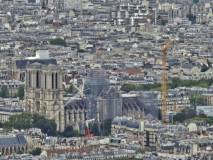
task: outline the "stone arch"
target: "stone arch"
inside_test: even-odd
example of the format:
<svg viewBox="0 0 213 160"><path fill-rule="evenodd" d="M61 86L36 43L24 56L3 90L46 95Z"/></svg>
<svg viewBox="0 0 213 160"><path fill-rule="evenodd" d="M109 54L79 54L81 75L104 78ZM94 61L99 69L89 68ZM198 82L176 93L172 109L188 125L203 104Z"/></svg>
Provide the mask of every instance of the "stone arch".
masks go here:
<svg viewBox="0 0 213 160"><path fill-rule="evenodd" d="M5 148L3 146L2 151L2 155L6 154L5 153Z"/></svg>
<svg viewBox="0 0 213 160"><path fill-rule="evenodd" d="M22 146L21 148L21 152L22 150L24 154L25 151L24 146Z"/></svg>
<svg viewBox="0 0 213 160"><path fill-rule="evenodd" d="M13 153L13 147L10 147L10 154Z"/></svg>
<svg viewBox="0 0 213 160"><path fill-rule="evenodd" d="M6 155L9 155L9 150L7 146L5 150Z"/></svg>
<svg viewBox="0 0 213 160"><path fill-rule="evenodd" d="M36 101L35 104L35 109L38 113L39 112L41 108L41 105L40 101Z"/></svg>

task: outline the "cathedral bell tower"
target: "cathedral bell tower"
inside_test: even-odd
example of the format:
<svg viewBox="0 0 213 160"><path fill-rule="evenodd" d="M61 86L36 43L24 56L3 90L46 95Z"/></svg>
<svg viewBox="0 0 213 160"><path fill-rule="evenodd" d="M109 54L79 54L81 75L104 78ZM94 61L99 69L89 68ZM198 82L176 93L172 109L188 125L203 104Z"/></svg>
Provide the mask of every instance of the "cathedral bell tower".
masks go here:
<svg viewBox="0 0 213 160"><path fill-rule="evenodd" d="M25 92L25 111L33 114L36 113L44 116L48 119L54 119L57 125L57 130L62 131L64 130L64 110L58 111L62 106L63 108L63 98L62 77L62 71L60 67L52 64L47 65L43 65L37 62L35 62L31 64L28 63L26 67Z"/></svg>

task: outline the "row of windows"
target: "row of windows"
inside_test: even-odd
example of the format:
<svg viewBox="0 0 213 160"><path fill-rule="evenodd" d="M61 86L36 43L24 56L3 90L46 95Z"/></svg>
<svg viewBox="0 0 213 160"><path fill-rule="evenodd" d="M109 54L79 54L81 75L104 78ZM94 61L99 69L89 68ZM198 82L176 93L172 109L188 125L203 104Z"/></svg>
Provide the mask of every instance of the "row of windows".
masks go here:
<svg viewBox="0 0 213 160"><path fill-rule="evenodd" d="M52 89L58 89L58 73L52 73L51 77L52 85L51 84ZM41 88L41 76L38 70L36 73L36 80L35 78L36 82L36 88ZM33 81L31 73L29 71L28 76L28 80L29 78L28 85L29 87L33 87L32 84L32 79ZM47 89L47 76L45 73L44 78L44 88Z"/></svg>

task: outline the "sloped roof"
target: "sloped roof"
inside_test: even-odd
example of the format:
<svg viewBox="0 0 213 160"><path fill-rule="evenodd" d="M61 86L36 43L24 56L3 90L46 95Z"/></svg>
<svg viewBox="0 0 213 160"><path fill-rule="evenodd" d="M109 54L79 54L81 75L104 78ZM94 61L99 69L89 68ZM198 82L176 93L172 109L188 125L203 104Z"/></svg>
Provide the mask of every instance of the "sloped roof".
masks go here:
<svg viewBox="0 0 213 160"><path fill-rule="evenodd" d="M15 62L17 69L26 69L26 66L28 62L31 64L39 63L43 65L49 65L50 64L57 65L57 63L56 59L34 59L32 60L16 60Z"/></svg>
<svg viewBox="0 0 213 160"><path fill-rule="evenodd" d="M3 147L8 146L18 146L27 145L27 141L26 140L22 134L17 134L15 135L17 136L13 137L0 138L0 146L5 146Z"/></svg>
<svg viewBox="0 0 213 160"><path fill-rule="evenodd" d="M184 64L182 67L182 68L191 69L194 67L193 65L189 64Z"/></svg>

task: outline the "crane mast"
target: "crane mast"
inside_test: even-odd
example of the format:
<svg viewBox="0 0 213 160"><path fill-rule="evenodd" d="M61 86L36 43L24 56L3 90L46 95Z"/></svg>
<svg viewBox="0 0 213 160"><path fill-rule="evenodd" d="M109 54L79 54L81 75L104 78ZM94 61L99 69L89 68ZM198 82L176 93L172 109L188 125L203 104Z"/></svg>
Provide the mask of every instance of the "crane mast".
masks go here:
<svg viewBox="0 0 213 160"><path fill-rule="evenodd" d="M167 111L166 102L166 85L167 81L166 68L166 60L167 52L166 52L168 47L171 45L172 41L171 39L162 49L162 106L161 111L162 109L162 122L166 122L166 109Z"/></svg>

